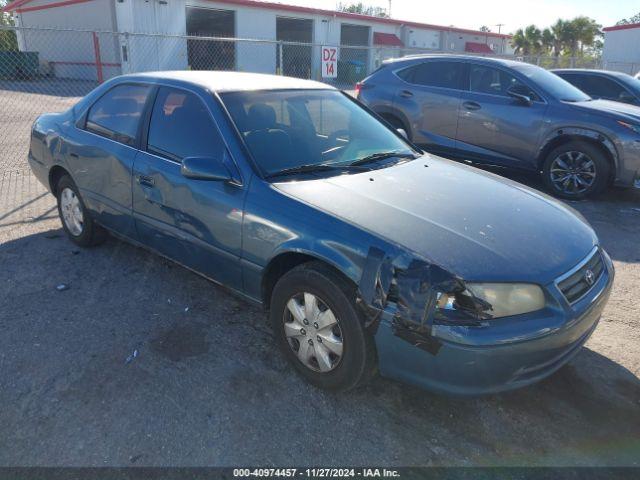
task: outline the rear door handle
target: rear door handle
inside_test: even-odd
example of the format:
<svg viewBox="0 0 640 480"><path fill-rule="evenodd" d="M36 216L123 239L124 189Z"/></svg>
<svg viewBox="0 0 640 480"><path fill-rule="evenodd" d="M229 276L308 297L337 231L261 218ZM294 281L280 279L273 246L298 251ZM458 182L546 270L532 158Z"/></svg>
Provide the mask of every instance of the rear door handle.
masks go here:
<svg viewBox="0 0 640 480"><path fill-rule="evenodd" d="M148 176L142 175L137 175L136 179L137 181L141 186L152 187L154 186L155 182L153 178Z"/></svg>
<svg viewBox="0 0 640 480"><path fill-rule="evenodd" d="M69 156L76 159L79 159L79 155L76 153L71 152L70 154L69 152Z"/></svg>
<svg viewBox="0 0 640 480"><path fill-rule="evenodd" d="M409 98L413 97L413 93L412 92L407 90L404 90L400 92L400 96L404 98Z"/></svg>
<svg viewBox="0 0 640 480"><path fill-rule="evenodd" d="M471 101L466 101L462 104L465 109L472 111L481 109L481 105L479 103Z"/></svg>

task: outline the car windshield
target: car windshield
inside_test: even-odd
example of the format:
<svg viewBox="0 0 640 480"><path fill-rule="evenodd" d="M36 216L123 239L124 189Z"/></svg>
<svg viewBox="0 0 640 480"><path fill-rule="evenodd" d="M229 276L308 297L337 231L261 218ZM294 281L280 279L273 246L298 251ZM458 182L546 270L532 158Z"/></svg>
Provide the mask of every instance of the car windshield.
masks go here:
<svg viewBox="0 0 640 480"><path fill-rule="evenodd" d="M267 177L285 173L362 171L367 163L382 165L382 160L407 159L416 155L410 146L373 116L339 91L329 90L275 90L271 91L228 92L221 95L222 99L253 157Z"/></svg>
<svg viewBox="0 0 640 480"><path fill-rule="evenodd" d="M517 71L524 75L549 94L555 97L557 100L569 102L579 102L592 100L589 96L568 82L556 75L542 68L531 65L523 64L512 67Z"/></svg>

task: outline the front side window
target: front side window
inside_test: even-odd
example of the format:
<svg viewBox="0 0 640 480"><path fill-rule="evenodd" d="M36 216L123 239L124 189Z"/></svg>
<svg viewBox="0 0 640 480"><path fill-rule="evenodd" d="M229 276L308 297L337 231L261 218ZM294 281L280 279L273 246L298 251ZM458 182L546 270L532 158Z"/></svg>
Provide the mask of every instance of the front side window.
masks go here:
<svg viewBox="0 0 640 480"><path fill-rule="evenodd" d="M154 105L149 125L147 144L147 150L152 153L178 162L187 157L212 157L218 155L223 144L212 118L207 108L200 98L193 93L183 90L166 87L160 87Z"/></svg>
<svg viewBox="0 0 640 480"><path fill-rule="evenodd" d="M460 62L432 61L420 64L406 69L399 72L399 76L407 82L422 86L460 89L463 83L464 71L464 64Z"/></svg>
<svg viewBox="0 0 640 480"><path fill-rule="evenodd" d="M150 91L150 87L146 85L132 85L127 84L115 86L94 103L87 114L86 129L95 133L128 145L134 146L140 121L146 100Z"/></svg>
<svg viewBox="0 0 640 480"><path fill-rule="evenodd" d="M527 88L521 82L512 75L502 70L480 65L472 65L470 67L469 76L470 92L489 94L503 96L509 96L507 92L510 88L515 87L524 91Z"/></svg>
<svg viewBox="0 0 640 480"><path fill-rule="evenodd" d="M253 157L267 176L289 169L305 166L323 165L328 166L345 166L374 154L394 152L401 156L413 155L413 151L410 146L365 110L338 91L328 90L280 90L274 91L232 92L221 94L222 99Z"/></svg>
<svg viewBox="0 0 640 480"><path fill-rule="evenodd" d="M570 83L584 92L586 92L585 88L585 78L583 75L571 74L558 74L560 77Z"/></svg>

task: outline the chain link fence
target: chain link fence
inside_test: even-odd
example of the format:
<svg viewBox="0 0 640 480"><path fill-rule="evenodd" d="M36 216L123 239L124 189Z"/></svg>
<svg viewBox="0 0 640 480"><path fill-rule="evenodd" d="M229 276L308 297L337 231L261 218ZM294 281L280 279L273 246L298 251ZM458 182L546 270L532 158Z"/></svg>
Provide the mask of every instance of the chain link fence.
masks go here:
<svg viewBox="0 0 640 480"><path fill-rule="evenodd" d="M343 45L335 47L337 52L337 69L335 78L323 78L321 53L323 45L282 41L173 35L103 32L2 26L0 30L0 171L25 169L30 126L40 113L64 111L101 83L115 76L128 73L163 70L230 70L284 75L318 80L348 90L382 64L385 59L425 53L439 53L434 50L409 48ZM549 68L571 67L610 68L635 73L636 66L630 64L602 65L600 61L561 57L516 57L516 59Z"/></svg>

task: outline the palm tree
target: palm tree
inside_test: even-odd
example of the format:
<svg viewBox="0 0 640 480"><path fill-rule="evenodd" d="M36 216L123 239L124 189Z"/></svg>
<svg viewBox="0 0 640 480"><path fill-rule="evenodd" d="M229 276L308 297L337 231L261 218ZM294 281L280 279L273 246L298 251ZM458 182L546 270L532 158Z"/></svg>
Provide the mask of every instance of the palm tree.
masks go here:
<svg viewBox="0 0 640 480"><path fill-rule="evenodd" d="M524 32L526 38L529 44L530 49L530 53L539 53L541 49L542 45L542 34L540 30L534 25L529 25Z"/></svg>
<svg viewBox="0 0 640 480"><path fill-rule="evenodd" d="M601 35L601 30L600 32L601 25L597 24L594 20L584 16L579 16L571 21L576 42L579 42L580 46L580 53L584 54L584 47L593 45L596 37Z"/></svg>
<svg viewBox="0 0 640 480"><path fill-rule="evenodd" d="M527 55L529 54L529 44L524 32L523 29L518 29L512 36L511 42L516 54L520 54Z"/></svg>
<svg viewBox="0 0 640 480"><path fill-rule="evenodd" d="M555 43L555 38L553 32L549 28L545 28L542 32L542 39L541 39L543 51L546 55L553 50Z"/></svg>
<svg viewBox="0 0 640 480"><path fill-rule="evenodd" d="M565 21L559 18L551 27L551 31L554 37L554 42L553 48L555 57L558 57L566 47L570 39L571 30L569 26L569 22Z"/></svg>

